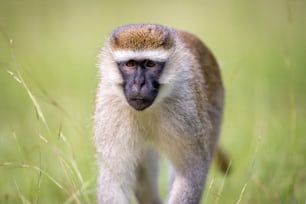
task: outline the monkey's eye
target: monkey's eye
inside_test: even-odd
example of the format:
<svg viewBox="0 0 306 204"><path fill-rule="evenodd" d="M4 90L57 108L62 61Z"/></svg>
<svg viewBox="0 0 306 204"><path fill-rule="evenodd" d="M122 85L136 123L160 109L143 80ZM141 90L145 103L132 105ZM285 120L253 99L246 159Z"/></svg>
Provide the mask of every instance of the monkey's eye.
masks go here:
<svg viewBox="0 0 306 204"><path fill-rule="evenodd" d="M145 66L151 68L155 67L156 65L156 63L150 60L146 60L145 62Z"/></svg>
<svg viewBox="0 0 306 204"><path fill-rule="evenodd" d="M126 62L125 65L126 66L131 68L136 66L136 61L132 60L130 60Z"/></svg>

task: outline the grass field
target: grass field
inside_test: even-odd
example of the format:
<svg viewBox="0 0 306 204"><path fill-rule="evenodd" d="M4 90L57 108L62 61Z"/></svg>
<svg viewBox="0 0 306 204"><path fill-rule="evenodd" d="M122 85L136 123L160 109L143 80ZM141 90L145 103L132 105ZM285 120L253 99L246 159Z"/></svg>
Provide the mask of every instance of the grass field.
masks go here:
<svg viewBox="0 0 306 204"><path fill-rule="evenodd" d="M233 172L225 178L214 166L210 172L203 203L288 203L299 204L306 203L306 37L306 1L300 0L243 1L239 0L201 1L197 0L187 1L115 1L111 3L107 1L35 0L20 1L14 0L0 0L0 203L96 203L95 188L97 173L92 137L92 120L94 105L95 88L97 83L96 56L106 37L114 27L127 23L155 22L190 31L198 35L213 51L221 66L226 92L226 107L220 143L231 158ZM160 180L161 194L166 197L167 170L163 167Z"/></svg>

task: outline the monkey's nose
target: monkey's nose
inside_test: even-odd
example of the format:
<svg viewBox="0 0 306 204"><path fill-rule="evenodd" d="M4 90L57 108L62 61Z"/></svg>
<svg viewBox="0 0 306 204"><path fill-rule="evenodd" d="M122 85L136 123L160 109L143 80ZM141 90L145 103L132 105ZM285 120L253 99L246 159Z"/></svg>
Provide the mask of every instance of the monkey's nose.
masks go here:
<svg viewBox="0 0 306 204"><path fill-rule="evenodd" d="M141 86L140 84L136 83L135 82L132 86L132 93L136 95L139 95L140 94Z"/></svg>
<svg viewBox="0 0 306 204"><path fill-rule="evenodd" d="M136 71L133 82L134 82L133 87L135 86L135 90L136 88L140 90L145 83L144 70L143 70L140 68L139 67Z"/></svg>

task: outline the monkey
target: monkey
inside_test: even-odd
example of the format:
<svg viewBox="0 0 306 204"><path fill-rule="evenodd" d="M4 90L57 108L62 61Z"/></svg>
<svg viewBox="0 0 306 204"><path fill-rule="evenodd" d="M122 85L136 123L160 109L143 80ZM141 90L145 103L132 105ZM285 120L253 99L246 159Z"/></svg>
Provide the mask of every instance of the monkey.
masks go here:
<svg viewBox="0 0 306 204"><path fill-rule="evenodd" d="M161 204L163 200L159 197L157 183L159 154L167 158L174 171L170 189L167 198L167 204L196 204L200 203L211 161L216 150L222 119L224 102L224 89L218 64L212 53L200 39L191 33L157 24L130 24L116 28L110 35L101 51L99 59L99 80L96 98L96 107L94 119L94 139L96 150L99 173L97 185L97 195L98 203L115 204L126 204L130 202L132 193L140 204Z"/></svg>

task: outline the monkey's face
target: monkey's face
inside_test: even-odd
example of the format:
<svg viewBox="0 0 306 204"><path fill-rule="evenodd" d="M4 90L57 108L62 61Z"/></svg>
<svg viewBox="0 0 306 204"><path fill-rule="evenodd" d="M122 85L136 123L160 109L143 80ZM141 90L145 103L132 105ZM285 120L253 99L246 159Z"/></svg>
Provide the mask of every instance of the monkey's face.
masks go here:
<svg viewBox="0 0 306 204"><path fill-rule="evenodd" d="M123 79L123 88L124 94L127 100L128 104L138 111L143 110L150 106L154 101L157 96L159 89L160 85L158 81L163 69L165 62L153 61L149 59L138 60L130 59L130 60L119 62L117 64Z"/></svg>

